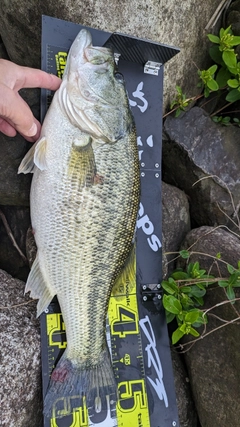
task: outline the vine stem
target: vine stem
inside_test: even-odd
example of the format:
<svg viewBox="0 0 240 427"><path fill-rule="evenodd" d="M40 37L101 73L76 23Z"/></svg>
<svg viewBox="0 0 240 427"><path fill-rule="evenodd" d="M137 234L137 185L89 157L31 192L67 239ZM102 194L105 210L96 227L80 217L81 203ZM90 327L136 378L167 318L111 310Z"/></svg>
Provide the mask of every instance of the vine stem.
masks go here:
<svg viewBox="0 0 240 427"><path fill-rule="evenodd" d="M220 112L229 106L232 105L232 102L231 102L227 104L215 112L210 115L210 117L211 117L218 114Z"/></svg>
<svg viewBox="0 0 240 427"><path fill-rule="evenodd" d="M0 208L0 216L1 218L5 228L8 236L12 242L13 245L16 249L22 258L25 264L28 264L28 261L26 257L21 250L18 245L14 237L10 227L4 214Z"/></svg>
<svg viewBox="0 0 240 427"><path fill-rule="evenodd" d="M14 308L17 308L21 306L27 305L31 303L36 302L36 299L31 299L31 300L26 302L10 306L0 306L0 310L6 310Z"/></svg>
<svg viewBox="0 0 240 427"><path fill-rule="evenodd" d="M198 341L203 339L207 336L220 329L236 322L240 320L239 317L237 317L228 322L223 324L216 328L206 333L201 335L200 337L195 339L196 340L192 340L187 343L183 344L181 344L177 347L182 348L183 348L189 345L190 345L190 347L183 351L179 351L182 353L185 353L191 349L194 344Z"/></svg>

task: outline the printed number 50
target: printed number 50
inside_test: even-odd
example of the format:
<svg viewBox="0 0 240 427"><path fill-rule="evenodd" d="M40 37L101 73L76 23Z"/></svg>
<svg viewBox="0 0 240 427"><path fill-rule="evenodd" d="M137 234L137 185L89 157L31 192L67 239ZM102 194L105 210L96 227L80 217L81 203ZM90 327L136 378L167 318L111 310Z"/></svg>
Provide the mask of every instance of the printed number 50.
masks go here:
<svg viewBox="0 0 240 427"><path fill-rule="evenodd" d="M139 409L146 408L147 404L146 399L146 393L144 380L134 380L130 381L126 381L119 383L118 387L119 395L118 405L120 410L123 412L131 412L137 408Z"/></svg>

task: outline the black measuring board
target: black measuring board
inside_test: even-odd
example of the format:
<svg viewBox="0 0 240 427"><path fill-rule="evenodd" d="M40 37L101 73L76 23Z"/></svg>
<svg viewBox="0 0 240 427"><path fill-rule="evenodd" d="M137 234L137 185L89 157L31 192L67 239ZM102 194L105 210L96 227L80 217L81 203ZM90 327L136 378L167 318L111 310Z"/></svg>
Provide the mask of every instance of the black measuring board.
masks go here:
<svg viewBox="0 0 240 427"><path fill-rule="evenodd" d="M86 407L85 399L79 396L71 396L67 399L59 398L55 405L52 419L44 418L44 427L115 427L179 427L170 351L166 322L161 300L162 292L160 287L162 271L161 218L161 162L163 71L163 63L178 53L178 49L120 34L113 34L50 17L42 16L42 69L62 77L67 57L67 53L80 28L86 28L92 33L93 45L112 47L118 61L118 69L124 76L130 103L136 124L141 180L141 199L136 229L137 240L136 253L136 279L132 282L120 283L110 299L106 329L106 333L119 394L117 406L108 397L102 404L101 413L89 413L90 409ZM65 326L56 297L41 318L43 390L45 396L52 370L67 345ZM50 91L42 90L41 115L43 120L53 95ZM150 74L144 72L144 61L151 61L150 68L157 62L156 67ZM69 412L70 401L74 411Z"/></svg>

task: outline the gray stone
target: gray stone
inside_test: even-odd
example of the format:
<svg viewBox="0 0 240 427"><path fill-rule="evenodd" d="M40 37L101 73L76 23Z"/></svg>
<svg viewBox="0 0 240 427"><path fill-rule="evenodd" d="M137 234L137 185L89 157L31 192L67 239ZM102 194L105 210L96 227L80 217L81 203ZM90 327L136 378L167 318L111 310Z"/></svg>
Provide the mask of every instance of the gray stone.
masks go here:
<svg viewBox="0 0 240 427"><path fill-rule="evenodd" d="M189 206L187 198L183 191L171 185L162 182L162 218L163 228L163 251L166 256L164 258L164 263L163 267L165 276L171 273L175 267L174 259L176 258L176 254L168 254L171 252L173 253L179 251L180 245L186 235L190 230L190 223Z"/></svg>
<svg viewBox="0 0 240 427"><path fill-rule="evenodd" d="M192 230L187 234L181 246L181 249L187 249L192 253L188 261L193 263L199 261L200 266L210 273L218 277L219 275L226 276L228 273L226 263L232 264L236 269L238 262L240 259L240 241L238 237L232 234L223 228L216 228L207 226L203 226ZM178 259L178 267L184 267L186 262L185 260ZM222 258L216 261L213 257L220 253Z"/></svg>
<svg viewBox="0 0 240 427"><path fill-rule="evenodd" d="M2 270L0 270L0 283L1 295L0 318L1 329L0 332L0 374L1 418L0 423L2 427L42 427L42 413L41 382L40 343L39 322L36 318L36 303L28 297L24 295L24 283L19 280L14 279Z"/></svg>
<svg viewBox="0 0 240 427"><path fill-rule="evenodd" d="M240 129L233 126L225 127L214 123L208 115L201 108L195 107L178 118L168 116L164 125L165 134L163 144L163 179L167 182L177 186L183 190L189 197L191 217L196 225L219 225L223 224L233 229L235 228L233 221L237 222L240 196L240 179L239 175L240 165ZM233 204L231 198L230 193L232 194Z"/></svg>
<svg viewBox="0 0 240 427"><path fill-rule="evenodd" d="M175 384L177 403L179 419L180 427L196 427L198 426L196 409L193 402L191 389L189 379L185 368L182 360L179 354L173 349L172 354L171 352Z"/></svg>
<svg viewBox="0 0 240 427"><path fill-rule="evenodd" d="M204 29L219 4L219 0L207 1L192 0L179 3L174 0L128 1L112 1L107 4L101 0L93 2L85 2L84 6L80 1L63 0L47 2L42 2L19 0L7 0L0 3L0 21L1 35L11 60L19 64L36 67L40 67L41 21L41 15L43 14L111 32L119 32L150 39L159 42L180 47L182 52L165 67L164 98L164 106L168 105L175 96L175 85L180 84L189 97L199 93L199 88L196 87L198 77L195 64L202 69L207 67L209 62L206 54L209 43Z"/></svg>
<svg viewBox="0 0 240 427"><path fill-rule="evenodd" d="M207 330L210 334L195 343L184 355L201 427L208 427L217 426L226 427L239 425L240 411L239 403L240 395L240 373L239 369L240 361L239 324L233 324L226 323L240 318L240 305L239 301L232 305L228 302L223 305L223 301L228 301L223 288L212 286L205 296L205 309L214 308L209 312ZM182 247L186 249L191 246L191 251L198 252L190 257L191 262L199 261L202 268L218 276L226 277L226 266L218 260L218 266L208 255L215 256L219 251L224 261L236 266L240 256L240 240L225 230L208 227L202 227L189 232ZM240 292L236 290L236 297L240 298ZM185 344L190 340L184 340Z"/></svg>
<svg viewBox="0 0 240 427"><path fill-rule="evenodd" d="M9 57L8 57L6 49L2 41L1 36L0 38L0 58L4 59L8 59L9 61Z"/></svg>
<svg viewBox="0 0 240 427"><path fill-rule="evenodd" d="M188 201L186 196L182 191L175 187L162 182L162 217L163 239L163 271L164 277L170 273L174 268L175 263L170 261L174 258L174 255L165 255L164 252L175 252L179 250L182 241L190 229L190 222ZM179 355L176 352L172 351L172 358L176 391L177 403L179 415L180 427L197 427L197 417L192 398L189 381L181 359Z"/></svg>

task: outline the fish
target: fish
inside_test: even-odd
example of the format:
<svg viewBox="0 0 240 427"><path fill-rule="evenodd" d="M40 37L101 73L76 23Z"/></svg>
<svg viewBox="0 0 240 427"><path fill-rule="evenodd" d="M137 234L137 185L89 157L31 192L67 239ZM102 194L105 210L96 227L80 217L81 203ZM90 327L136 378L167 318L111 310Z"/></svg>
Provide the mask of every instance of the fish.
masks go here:
<svg viewBox="0 0 240 427"><path fill-rule="evenodd" d="M117 400L117 388L106 338L106 317L112 288L123 272L134 267L128 260L132 258L140 193L140 178L136 131L123 76L116 69L113 53L109 48L93 46L91 34L87 29L81 29L70 49L61 85L56 92L43 122L40 137L23 159L19 167L19 173L33 173L30 196L31 223L37 247L37 255L27 280L25 292L30 292L30 296L37 299L37 317L46 310L55 295L58 299L66 330L67 346L52 373L44 401L44 414L52 417L54 403L59 398L75 395L85 396L87 405L99 412L106 395Z"/></svg>

